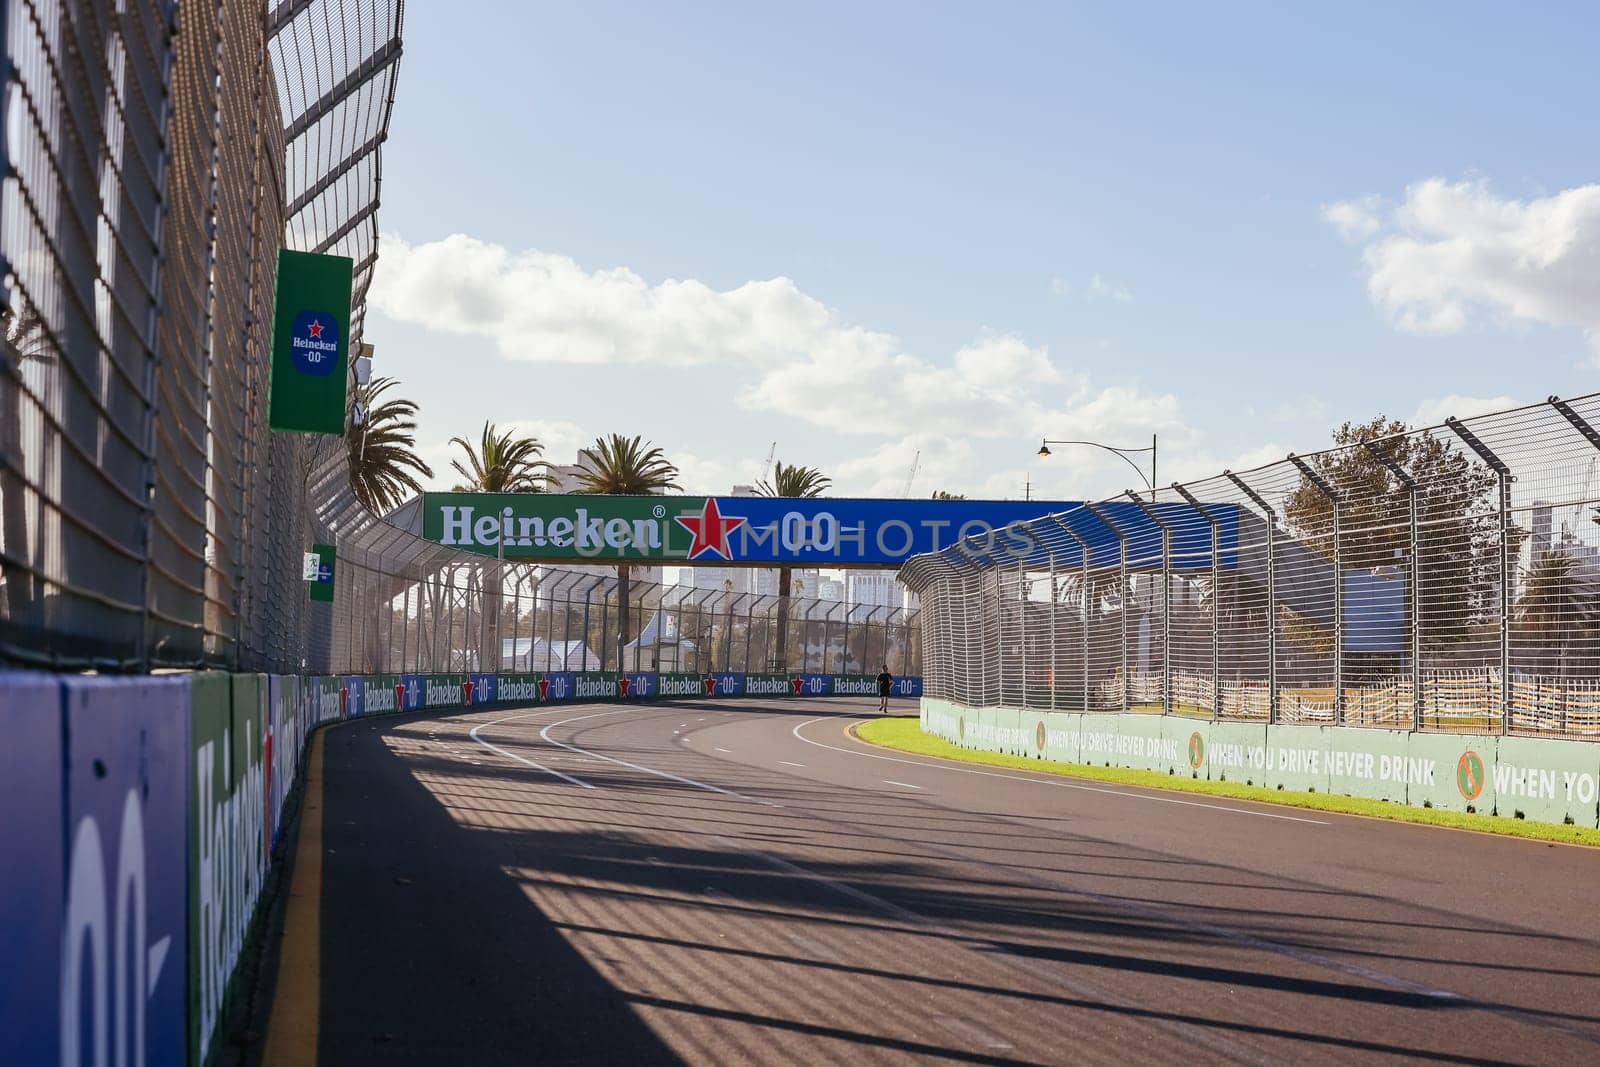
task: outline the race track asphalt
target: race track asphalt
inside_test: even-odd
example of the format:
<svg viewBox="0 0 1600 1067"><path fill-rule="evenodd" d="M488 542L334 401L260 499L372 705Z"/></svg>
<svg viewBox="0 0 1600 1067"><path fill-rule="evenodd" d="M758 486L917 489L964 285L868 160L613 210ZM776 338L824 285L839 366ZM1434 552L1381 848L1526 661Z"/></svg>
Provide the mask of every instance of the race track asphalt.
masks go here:
<svg viewBox="0 0 1600 1067"><path fill-rule="evenodd" d="M944 762L870 747L846 732L872 709L869 701L741 700L634 706L576 705L358 721L325 733L317 1052L322 1063L1291 1063L1412 1059L1467 1063L1600 1063L1600 851Z"/></svg>

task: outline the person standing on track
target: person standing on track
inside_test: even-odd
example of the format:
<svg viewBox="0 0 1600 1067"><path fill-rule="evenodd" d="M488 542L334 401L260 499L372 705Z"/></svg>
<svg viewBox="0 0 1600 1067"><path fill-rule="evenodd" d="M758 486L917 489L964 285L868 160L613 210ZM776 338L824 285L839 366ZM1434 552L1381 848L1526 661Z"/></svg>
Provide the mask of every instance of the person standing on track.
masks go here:
<svg viewBox="0 0 1600 1067"><path fill-rule="evenodd" d="M883 664L881 673L877 677L877 684L880 700L879 713L887 713L889 699L894 678L889 672L886 664Z"/></svg>

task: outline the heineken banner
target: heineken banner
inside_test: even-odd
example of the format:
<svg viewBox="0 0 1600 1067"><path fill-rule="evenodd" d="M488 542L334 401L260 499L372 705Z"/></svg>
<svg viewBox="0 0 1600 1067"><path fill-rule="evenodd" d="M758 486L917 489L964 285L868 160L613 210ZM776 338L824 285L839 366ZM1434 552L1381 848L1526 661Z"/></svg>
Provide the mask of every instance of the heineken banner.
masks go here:
<svg viewBox="0 0 1600 1067"><path fill-rule="evenodd" d="M297 252L284 249L279 254L269 397L269 425L271 429L343 435L345 430L348 351L353 265L348 257Z"/></svg>
<svg viewBox="0 0 1600 1067"><path fill-rule="evenodd" d="M336 563L336 547L331 545L318 544L313 546L313 554L318 560L315 578L308 581L309 596L312 601L329 602L334 601L334 571Z"/></svg>
<svg viewBox="0 0 1600 1067"><path fill-rule="evenodd" d="M956 501L822 498L602 496L583 495L432 493L423 495L422 536L430 541L492 556L531 560L650 560L768 565L786 563L828 566L897 566L913 555L936 550L961 537L993 538L999 548L1006 538L1027 536L1016 523L1078 506L1060 501ZM1138 514L1129 504L1130 523Z"/></svg>

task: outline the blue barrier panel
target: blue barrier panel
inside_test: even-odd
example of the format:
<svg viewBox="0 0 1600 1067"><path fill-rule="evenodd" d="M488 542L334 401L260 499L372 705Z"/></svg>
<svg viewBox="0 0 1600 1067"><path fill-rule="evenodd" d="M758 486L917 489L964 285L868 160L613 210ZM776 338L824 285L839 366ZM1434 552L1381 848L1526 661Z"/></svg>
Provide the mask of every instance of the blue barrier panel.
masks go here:
<svg viewBox="0 0 1600 1067"><path fill-rule="evenodd" d="M708 695L721 696L744 696L746 691L745 676L742 672L721 671L723 672L713 672L707 677L711 684L708 688Z"/></svg>
<svg viewBox="0 0 1600 1067"><path fill-rule="evenodd" d="M802 673L792 676L795 695L814 696L833 695L833 675L814 673Z"/></svg>
<svg viewBox="0 0 1600 1067"><path fill-rule="evenodd" d="M344 692L344 698L345 718L358 718L367 714L366 697L366 681L363 676L351 675L342 678L342 685Z"/></svg>
<svg viewBox="0 0 1600 1067"><path fill-rule="evenodd" d="M52 1063L60 1061L58 1015L64 869L62 712L60 680L50 675L0 673L0 850L0 1035L4 1035L6 1057L16 1063Z"/></svg>
<svg viewBox="0 0 1600 1067"><path fill-rule="evenodd" d="M70 852L67 863L66 912L58 932L62 953L60 1023L62 1061L181 1063L186 1055L187 864L188 849L189 680L185 677L136 678L70 677L63 680L66 722L66 807ZM115 1048L117 1035L125 1035L126 1048Z"/></svg>
<svg viewBox="0 0 1600 1067"><path fill-rule="evenodd" d="M574 672L546 672L541 674L539 681L540 701L551 703L572 701L576 690Z"/></svg>
<svg viewBox="0 0 1600 1067"><path fill-rule="evenodd" d="M469 675L469 680L472 684L472 693L471 704L476 705L486 705L496 703L498 699L497 677L493 674L476 673Z"/></svg>
<svg viewBox="0 0 1600 1067"><path fill-rule="evenodd" d="M892 684L893 694L897 696L919 698L923 695L923 678L919 676L897 676Z"/></svg>
<svg viewBox="0 0 1600 1067"><path fill-rule="evenodd" d="M424 706L426 683L426 677L421 674L401 674L400 683L404 688L404 700L402 710L407 711L414 711L421 710Z"/></svg>
<svg viewBox="0 0 1600 1067"><path fill-rule="evenodd" d="M622 675L620 686L622 699L649 700L654 699L658 692L654 674L650 672L627 672Z"/></svg>

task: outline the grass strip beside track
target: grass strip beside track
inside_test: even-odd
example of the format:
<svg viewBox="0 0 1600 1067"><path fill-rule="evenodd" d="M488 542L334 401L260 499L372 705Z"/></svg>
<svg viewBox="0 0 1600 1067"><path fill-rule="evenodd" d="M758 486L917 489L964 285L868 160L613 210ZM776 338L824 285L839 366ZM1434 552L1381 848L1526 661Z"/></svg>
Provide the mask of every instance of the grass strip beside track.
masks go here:
<svg viewBox="0 0 1600 1067"><path fill-rule="evenodd" d="M1600 829L1546 823L1420 807L1334 794L1274 790L1235 782L1183 777L1148 770L1094 766L966 749L922 731L917 717L894 717L862 721L852 730L861 740L895 750L956 761L1055 774L1101 782L1204 794L1322 811L1511 836L1556 843L1600 847Z"/></svg>

